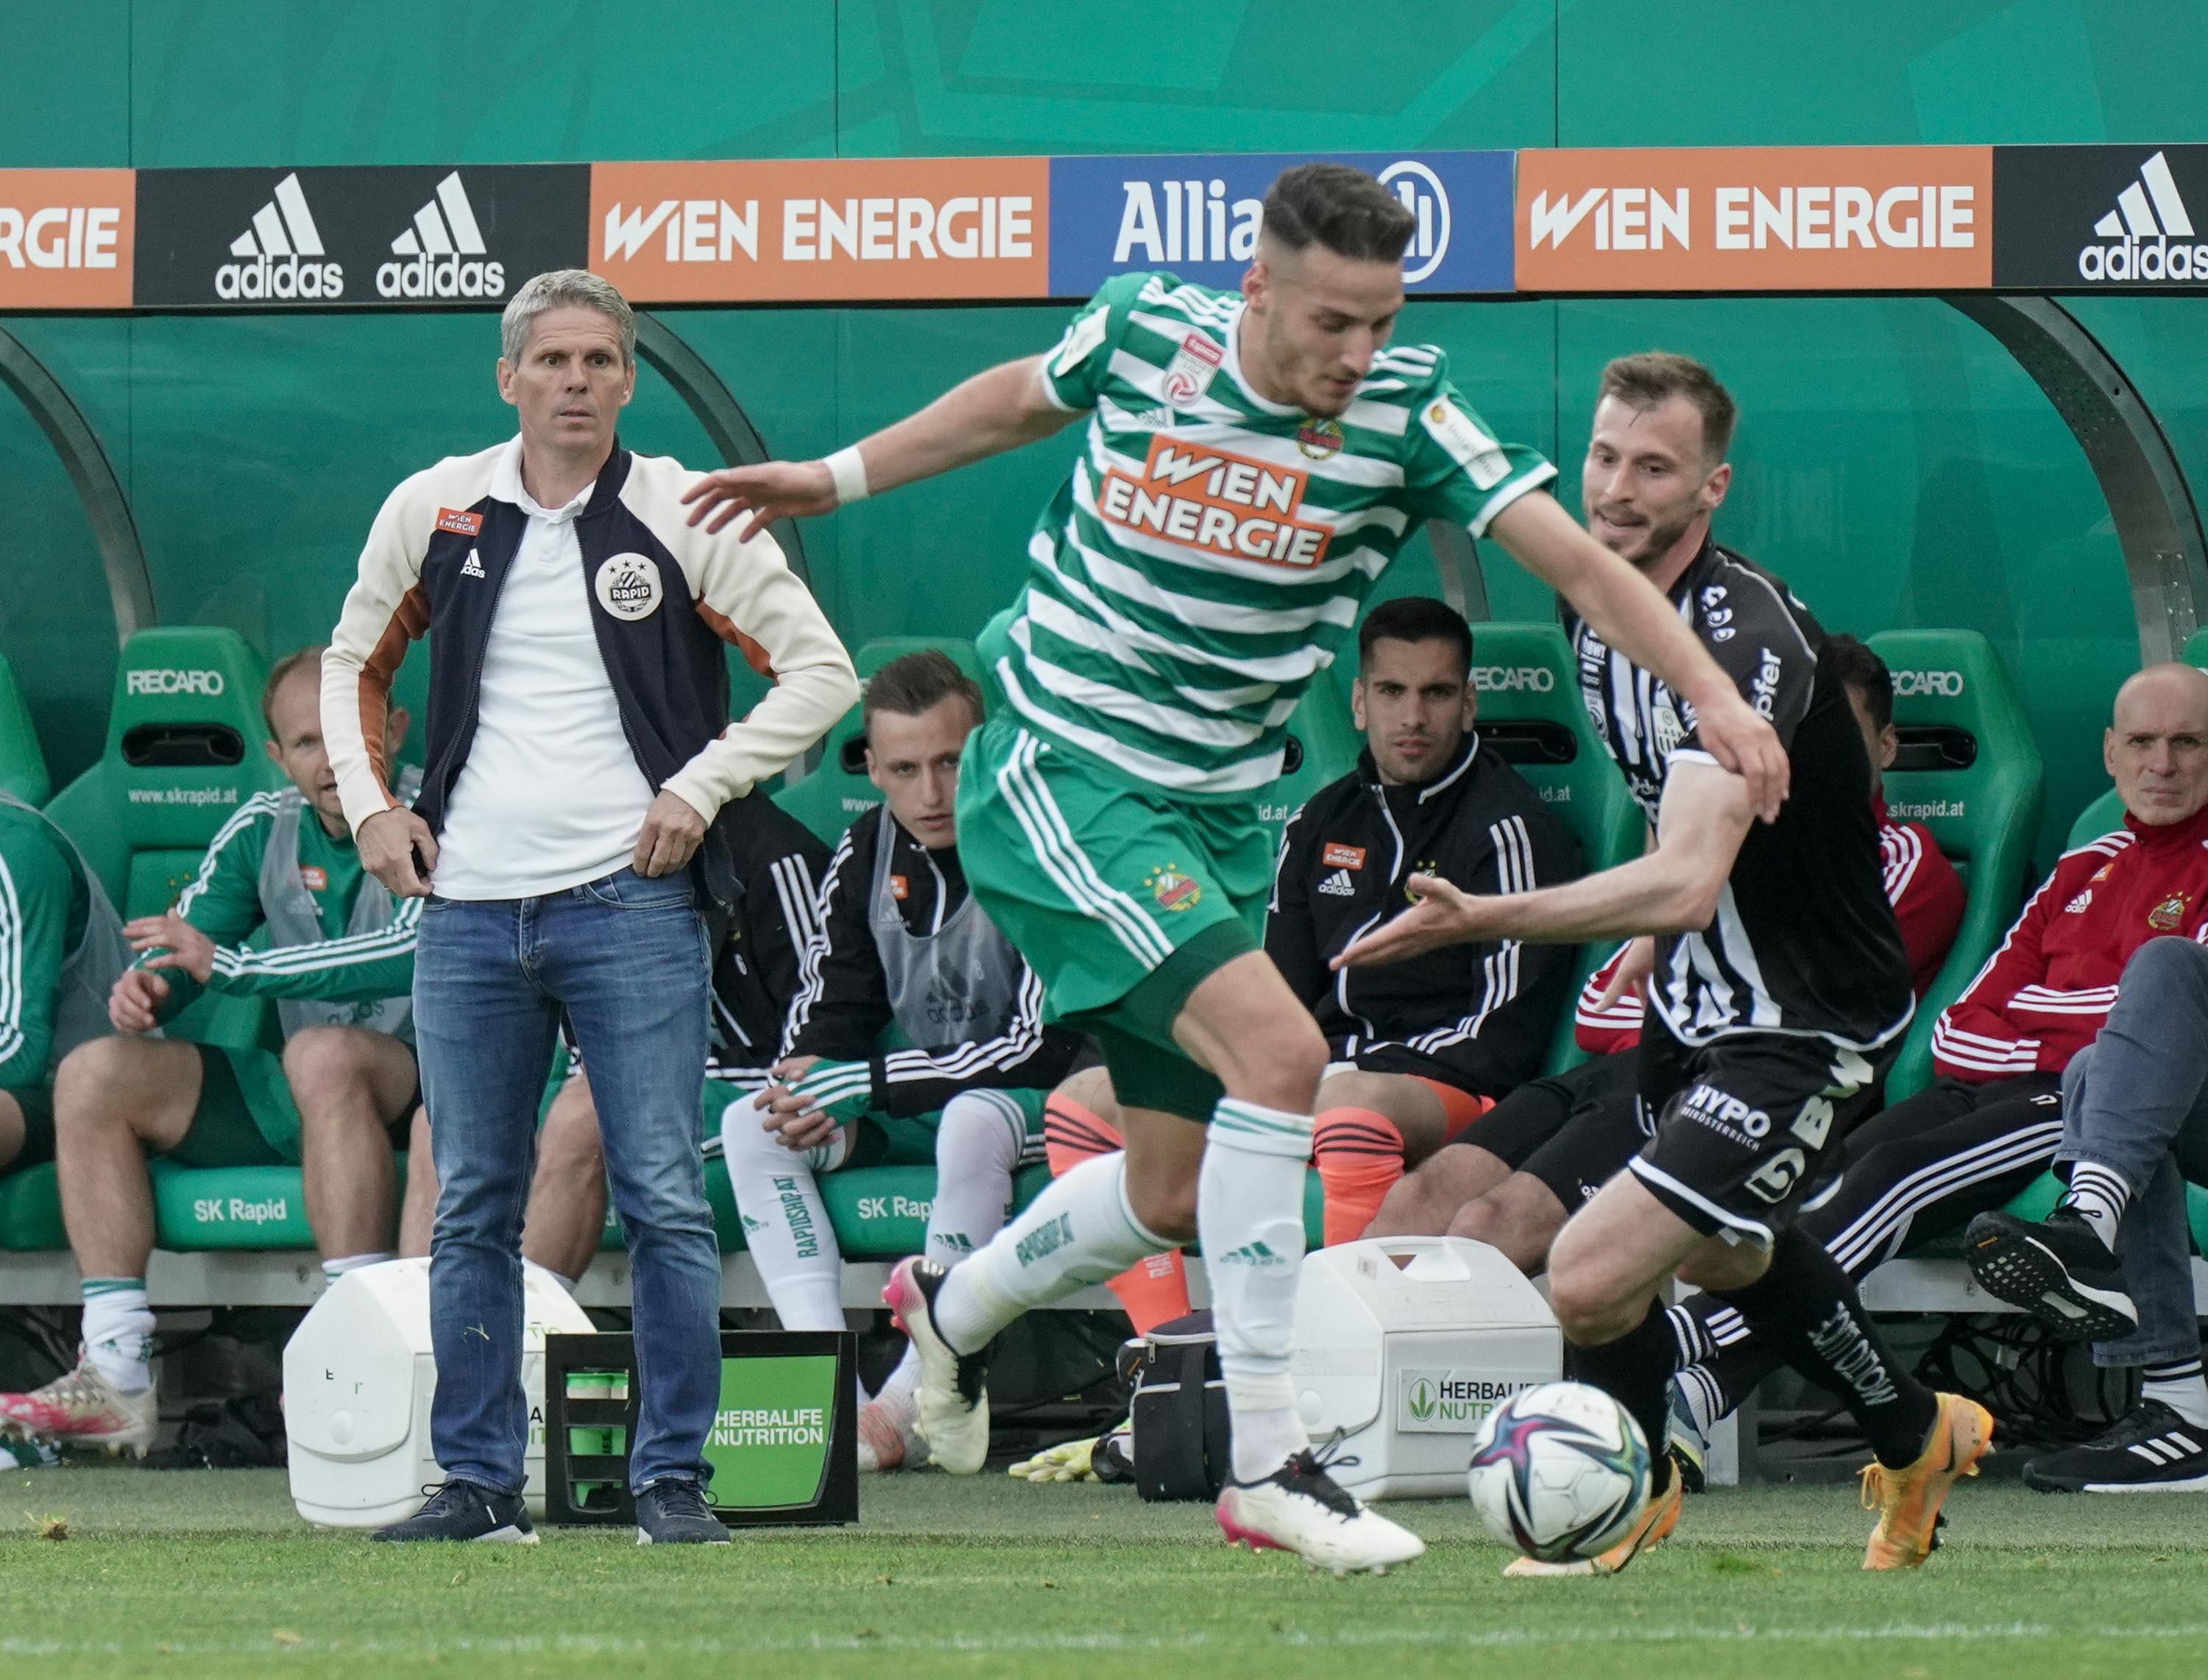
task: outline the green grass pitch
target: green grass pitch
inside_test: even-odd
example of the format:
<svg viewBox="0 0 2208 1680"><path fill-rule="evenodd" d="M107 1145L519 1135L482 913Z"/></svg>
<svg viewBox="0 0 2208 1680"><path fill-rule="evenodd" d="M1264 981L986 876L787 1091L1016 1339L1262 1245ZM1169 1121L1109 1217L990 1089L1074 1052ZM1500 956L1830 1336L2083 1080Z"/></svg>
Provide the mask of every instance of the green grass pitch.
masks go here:
<svg viewBox="0 0 2208 1680"><path fill-rule="evenodd" d="M647 1676L1042 1676L1463 1677L1692 1676L1697 1680L1875 1674L1908 1680L2109 1674L2131 1679L2208 1674L2208 1497L2055 1498L1999 1484L1965 1484L1945 1546L1920 1573L1872 1578L1858 1568L1868 1522L1850 1487L1723 1490L1689 1502L1678 1537L1615 1580L1505 1582L1506 1558L1461 1501L1390 1506L1431 1542L1424 1561L1383 1580L1313 1576L1291 1558L1226 1549L1203 1507L1145 1507L1124 1488L1029 1488L996 1473L962 1483L929 1473L868 1483L855 1529L757 1533L712 1551L639 1549L627 1531L548 1531L539 1547L385 1548L297 1523L280 1473L153 1473L95 1467L8 1475L0 1491L0 1674L34 1680L91 1676L359 1677L409 1674ZM39 1539L39 1520L66 1516L67 1539Z"/></svg>

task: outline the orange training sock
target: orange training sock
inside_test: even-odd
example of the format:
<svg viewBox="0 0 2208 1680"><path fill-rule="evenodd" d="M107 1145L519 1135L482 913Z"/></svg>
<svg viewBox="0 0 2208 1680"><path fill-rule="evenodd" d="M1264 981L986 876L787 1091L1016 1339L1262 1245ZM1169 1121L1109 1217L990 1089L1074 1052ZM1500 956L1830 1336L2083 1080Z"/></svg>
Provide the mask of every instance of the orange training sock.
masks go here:
<svg viewBox="0 0 2208 1680"><path fill-rule="evenodd" d="M1315 1162L1324 1191L1323 1240L1329 1246L1361 1238L1390 1189L1404 1173L1404 1143L1399 1131L1385 1115L1366 1108L1337 1107L1317 1114L1314 1124L1313 1148Z"/></svg>
<svg viewBox="0 0 2208 1680"><path fill-rule="evenodd" d="M1136 1335L1146 1335L1157 1325L1186 1315L1191 1311L1181 1253L1176 1249L1149 1257L1109 1281L1107 1286L1127 1315ZM1053 1176L1060 1176L1083 1161L1124 1149L1124 1141L1116 1128L1090 1109L1060 1095L1053 1095L1045 1104L1045 1153Z"/></svg>

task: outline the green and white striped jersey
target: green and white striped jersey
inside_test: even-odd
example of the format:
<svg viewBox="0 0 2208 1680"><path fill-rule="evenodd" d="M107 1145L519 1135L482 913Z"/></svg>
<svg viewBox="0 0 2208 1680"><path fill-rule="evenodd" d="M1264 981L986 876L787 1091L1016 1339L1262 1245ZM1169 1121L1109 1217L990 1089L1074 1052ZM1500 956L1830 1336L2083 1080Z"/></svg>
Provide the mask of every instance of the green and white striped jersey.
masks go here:
<svg viewBox="0 0 2208 1680"><path fill-rule="evenodd" d="M1285 725L1303 690L1349 638L1364 597L1419 520L1454 519L1479 535L1510 501L1555 477L1537 453L1497 441L1449 381L1445 353L1433 345L1386 348L1343 416L1323 420L1261 399L1242 380L1237 339L1245 305L1239 295L1182 283L1171 274L1135 273L1110 279L1076 316L1042 366L1046 395L1069 411L1090 411L1083 452L1030 537L1029 579L1001 646L987 650L1009 701L1029 727L1145 783L1192 799L1245 799L1280 775Z"/></svg>

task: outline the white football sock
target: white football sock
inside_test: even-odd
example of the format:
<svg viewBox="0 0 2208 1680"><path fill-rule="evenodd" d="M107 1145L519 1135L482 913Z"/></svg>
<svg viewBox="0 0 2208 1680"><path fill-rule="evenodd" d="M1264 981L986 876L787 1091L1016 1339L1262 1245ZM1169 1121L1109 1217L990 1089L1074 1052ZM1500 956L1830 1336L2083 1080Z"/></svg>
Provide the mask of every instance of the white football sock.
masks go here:
<svg viewBox="0 0 2208 1680"><path fill-rule="evenodd" d="M326 1288L348 1272L390 1260L393 1257L388 1251L376 1251L325 1259L321 1263Z"/></svg>
<svg viewBox="0 0 2208 1680"><path fill-rule="evenodd" d="M2115 1249L2118 1230L2131 1194L2130 1187L2118 1173L2096 1163L2079 1161L2073 1166L2068 1186L2060 1203L2081 1215L2113 1253Z"/></svg>
<svg viewBox="0 0 2208 1680"><path fill-rule="evenodd" d="M155 1323L142 1278L86 1278L81 1281L83 1311L81 1335L87 1360L113 1388L123 1394L140 1394L151 1386L150 1359Z"/></svg>
<svg viewBox="0 0 2208 1680"><path fill-rule="evenodd" d="M1219 1357L1233 1427L1233 1472L1238 1481L1261 1480L1310 1443L1298 1412L1290 1368L1297 1285L1305 1245L1303 1215L1305 1172L1311 1149L1313 1118L1223 1097L1214 1110L1198 1183L1197 1224L1212 1295Z"/></svg>
<svg viewBox="0 0 2208 1680"><path fill-rule="evenodd" d="M908 1346L903 1359L886 1379L873 1401L886 1410L902 1425L909 1425L916 1413L916 1394L920 1378L920 1366L916 1351Z"/></svg>
<svg viewBox="0 0 2208 1680"><path fill-rule="evenodd" d="M935 1327L955 1350L974 1353L1022 1314L1086 1286L1107 1281L1137 1262L1176 1245L1143 1227L1125 1197L1124 1151L1086 1160L1052 1182L1033 1203L975 1254L951 1270L933 1308Z"/></svg>
<svg viewBox="0 0 2208 1680"><path fill-rule="evenodd" d="M945 1268L956 1266L984 1245L1002 1227L1011 1210L1013 1176L1027 1144L1025 1116L1018 1103L1003 1090L981 1089L956 1094L943 1107L936 1140L937 1182L922 1252Z"/></svg>
<svg viewBox="0 0 2208 1680"><path fill-rule="evenodd" d="M2148 1365L2143 1371L2142 1401L2159 1401L2196 1427L2208 1430L2208 1377L2204 1377L2202 1359L2197 1356L2187 1360Z"/></svg>
<svg viewBox="0 0 2208 1680"><path fill-rule="evenodd" d="M848 1132L839 1131L834 1142L802 1154L789 1149L762 1125L763 1111L756 1097L729 1104L723 1113L723 1152L748 1248L783 1327L786 1330L840 1330L846 1328L840 1299L840 1251L814 1176L817 1170L832 1170L848 1154Z"/></svg>

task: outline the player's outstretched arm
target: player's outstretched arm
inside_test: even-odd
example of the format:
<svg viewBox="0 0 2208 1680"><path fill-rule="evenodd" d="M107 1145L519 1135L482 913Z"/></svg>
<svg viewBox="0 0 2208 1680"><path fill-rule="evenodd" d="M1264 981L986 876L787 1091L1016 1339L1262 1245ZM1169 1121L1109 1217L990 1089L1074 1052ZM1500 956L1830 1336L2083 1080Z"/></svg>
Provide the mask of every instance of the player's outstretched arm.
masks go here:
<svg viewBox="0 0 2208 1680"><path fill-rule="evenodd" d="M1049 435L1079 416L1047 399L1041 383L1041 356L1002 363L965 381L926 407L830 458L804 462L775 462L725 469L704 476L683 497L693 507L689 522L715 532L740 515L750 515L740 535L747 539L777 519L822 514L849 501L933 476Z"/></svg>
<svg viewBox="0 0 2208 1680"><path fill-rule="evenodd" d="M1606 642L1659 677L1694 707L1699 738L1724 766L1744 777L1754 814L1774 821L1788 791L1790 768L1784 746L1769 723L1756 713L1668 603L1633 567L1598 543L1545 492L1522 495L1496 516L1490 529L1512 556L1565 597Z"/></svg>
<svg viewBox="0 0 2208 1680"><path fill-rule="evenodd" d="M1755 819L1743 778L1712 763L1675 759L1666 778L1653 851L1625 864L1553 887L1521 894L1471 895L1440 878L1413 874L1406 885L1416 901L1412 908L1349 945L1331 964L1335 969L1396 962L1445 945L1511 938L1546 944L1683 932L1709 926L1741 844Z"/></svg>

